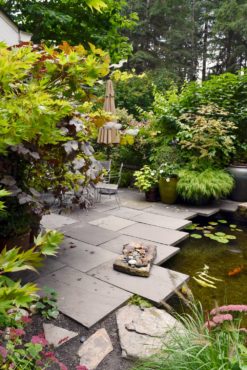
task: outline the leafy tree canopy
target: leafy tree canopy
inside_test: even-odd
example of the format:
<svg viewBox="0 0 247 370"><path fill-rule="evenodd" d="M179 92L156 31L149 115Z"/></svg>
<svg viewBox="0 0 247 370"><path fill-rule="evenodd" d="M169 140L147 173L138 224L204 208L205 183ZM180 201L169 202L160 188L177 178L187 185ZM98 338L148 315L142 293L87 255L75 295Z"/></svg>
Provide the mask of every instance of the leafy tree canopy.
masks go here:
<svg viewBox="0 0 247 370"><path fill-rule="evenodd" d="M60 43L65 40L72 45L76 45L82 43L87 46L88 41L109 52L112 61L115 62L126 57L131 53L132 47L127 37L122 35L121 31L124 29L129 29L133 27L137 18L136 13L130 13L128 15L123 15L123 11L127 3L125 0L113 1L115 0L42 0L0 0L0 4L7 13L11 16L13 20L27 31L33 34L32 40L36 43L43 41L51 43Z"/></svg>

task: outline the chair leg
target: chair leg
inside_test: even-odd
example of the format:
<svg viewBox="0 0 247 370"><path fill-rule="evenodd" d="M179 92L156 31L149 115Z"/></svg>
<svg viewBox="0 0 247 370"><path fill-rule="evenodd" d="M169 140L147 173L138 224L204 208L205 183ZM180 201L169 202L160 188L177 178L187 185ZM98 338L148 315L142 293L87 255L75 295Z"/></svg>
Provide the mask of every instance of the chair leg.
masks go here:
<svg viewBox="0 0 247 370"><path fill-rule="evenodd" d="M120 208L121 202L120 204L120 199L117 193L116 192L115 197L116 201L119 208Z"/></svg>

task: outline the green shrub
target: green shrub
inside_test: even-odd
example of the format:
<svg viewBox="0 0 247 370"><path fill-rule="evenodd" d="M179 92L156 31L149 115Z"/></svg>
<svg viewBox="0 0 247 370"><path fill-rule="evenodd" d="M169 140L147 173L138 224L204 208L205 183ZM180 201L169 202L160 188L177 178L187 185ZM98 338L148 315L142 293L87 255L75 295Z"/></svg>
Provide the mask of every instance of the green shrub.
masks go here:
<svg viewBox="0 0 247 370"><path fill-rule="evenodd" d="M230 174L225 171L220 169L209 168L201 171L197 171L188 169L183 170L179 172L179 180L177 186L177 191L183 200L194 203L201 203L209 201L223 197L228 195L231 191L234 185L234 181Z"/></svg>

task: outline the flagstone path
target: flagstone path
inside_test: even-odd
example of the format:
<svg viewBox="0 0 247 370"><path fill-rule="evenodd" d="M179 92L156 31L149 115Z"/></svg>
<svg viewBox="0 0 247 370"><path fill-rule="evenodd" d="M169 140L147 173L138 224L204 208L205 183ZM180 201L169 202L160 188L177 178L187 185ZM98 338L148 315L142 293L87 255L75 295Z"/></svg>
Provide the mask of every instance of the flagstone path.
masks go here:
<svg viewBox="0 0 247 370"><path fill-rule="evenodd" d="M46 260L45 265L40 271L40 277L36 280L40 287L47 286L54 288L58 293L58 307L61 312L89 328L122 305L135 293L157 303L169 298L189 277L181 273L158 266L179 252L178 243L188 237L187 233L180 230L191 223L191 219L197 215L210 216L221 210L235 211L238 205L233 202L225 201L210 207L200 207L170 206L159 203L149 203L144 200L143 195L135 191L120 190L121 207L117 206L114 198L102 197L102 202L97 204L95 208L88 211L78 210L68 215L51 214L43 217L42 224L45 228L59 229L66 235L57 257L51 257ZM149 278L127 275L113 270L112 265L114 260L121 251L123 245L133 240L135 241L152 242L157 246L157 256Z"/></svg>

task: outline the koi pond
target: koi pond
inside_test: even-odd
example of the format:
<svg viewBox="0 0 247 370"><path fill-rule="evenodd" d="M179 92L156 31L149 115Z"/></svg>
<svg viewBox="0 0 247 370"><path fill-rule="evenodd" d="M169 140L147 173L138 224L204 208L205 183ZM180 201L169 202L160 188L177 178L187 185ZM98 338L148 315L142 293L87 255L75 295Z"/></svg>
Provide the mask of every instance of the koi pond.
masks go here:
<svg viewBox="0 0 247 370"><path fill-rule="evenodd" d="M227 304L247 304L247 222L237 218L236 214L221 213L209 218L198 217L192 220L193 224L188 227L186 231L190 232L190 237L179 245L181 251L174 257L163 265L165 267L190 275L190 279L188 285L194 295L195 299L200 300L205 310L212 309L216 304L220 305ZM178 306L172 298L171 304L179 310Z"/></svg>

